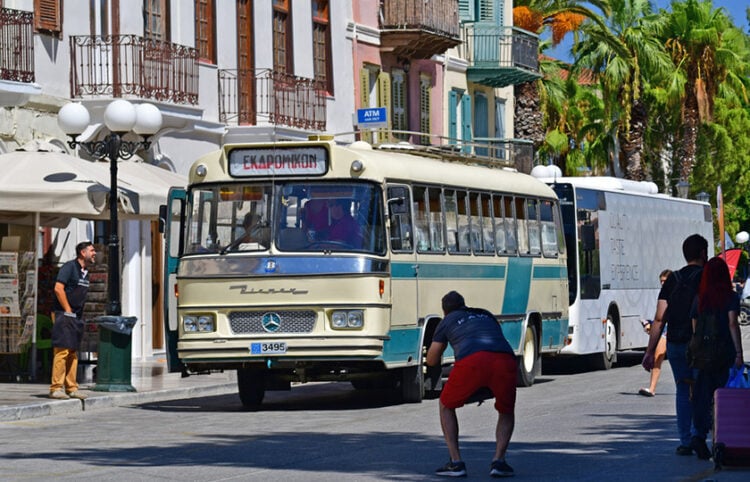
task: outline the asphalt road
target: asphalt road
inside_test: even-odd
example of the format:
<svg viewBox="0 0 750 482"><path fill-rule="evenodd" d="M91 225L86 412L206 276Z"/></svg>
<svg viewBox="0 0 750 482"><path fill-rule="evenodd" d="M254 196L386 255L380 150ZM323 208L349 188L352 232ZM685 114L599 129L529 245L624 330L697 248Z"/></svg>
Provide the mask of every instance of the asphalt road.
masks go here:
<svg viewBox="0 0 750 482"><path fill-rule="evenodd" d="M153 403L12 422L0 423L0 479L5 480L253 480L314 481L435 480L434 469L448 459L437 417L437 400L429 399L420 404L401 404L387 392L355 391L350 385L322 383L296 387L290 392L269 392L261 411L244 411L237 396L229 395ZM553 481L711 480L736 481L750 479L750 469L713 471L713 463L675 455L674 388L667 364L654 399L637 396L637 391L649 378L639 365L640 353L621 355L619 365L611 371L581 372L570 363L549 363L535 385L518 391L516 428L507 460L516 470L516 480ZM487 480L494 443L495 412L490 401L479 406L475 404L459 409L462 451L469 471L468 480Z"/></svg>

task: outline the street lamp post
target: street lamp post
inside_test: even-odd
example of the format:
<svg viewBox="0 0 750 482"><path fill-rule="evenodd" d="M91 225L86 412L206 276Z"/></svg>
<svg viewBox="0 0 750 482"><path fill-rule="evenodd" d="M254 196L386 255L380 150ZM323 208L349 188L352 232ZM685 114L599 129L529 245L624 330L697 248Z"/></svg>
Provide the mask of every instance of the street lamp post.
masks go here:
<svg viewBox="0 0 750 482"><path fill-rule="evenodd" d="M96 159L109 159L110 167L109 212L110 216L110 232L108 246L108 300L106 315L97 319L100 325L108 327L107 335L100 330L99 366L97 373L97 384L94 389L100 391L135 391L130 382L130 335L132 327L136 321L136 317L122 317L120 267L120 247L118 229L118 159L128 160L140 149L146 149L150 147L149 137L161 128L162 117L158 108L150 104L139 104L135 106L126 100L119 99L109 103L104 112L104 123L110 132L102 140L78 141L78 137L90 125L90 113L81 103L70 103L63 106L58 115L58 122L62 130L73 139L67 143L73 149L80 147ZM140 136L142 140L128 141L123 137L130 132ZM102 348L106 336L106 347ZM107 365L102 367L102 360Z"/></svg>

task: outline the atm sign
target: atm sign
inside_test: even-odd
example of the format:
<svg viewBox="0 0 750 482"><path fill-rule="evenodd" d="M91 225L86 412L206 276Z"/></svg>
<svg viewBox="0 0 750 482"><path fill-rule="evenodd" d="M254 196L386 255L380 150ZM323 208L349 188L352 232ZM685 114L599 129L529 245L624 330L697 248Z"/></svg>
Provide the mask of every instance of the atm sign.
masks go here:
<svg viewBox="0 0 750 482"><path fill-rule="evenodd" d="M270 148L234 149L229 154L229 174L236 177L294 176L305 175L324 175L327 169L328 151L322 147L291 147L289 148Z"/></svg>

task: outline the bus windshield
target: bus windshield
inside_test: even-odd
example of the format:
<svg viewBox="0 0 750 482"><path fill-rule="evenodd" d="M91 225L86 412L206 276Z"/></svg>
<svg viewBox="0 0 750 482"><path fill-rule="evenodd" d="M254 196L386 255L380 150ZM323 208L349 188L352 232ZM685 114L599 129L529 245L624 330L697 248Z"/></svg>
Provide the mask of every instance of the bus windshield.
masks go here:
<svg viewBox="0 0 750 482"><path fill-rule="evenodd" d="M247 251L268 251L274 247L281 252L360 252L378 254L385 254L385 242L381 188L375 184L363 182L308 182L291 181L244 184L237 183L197 187L190 192L185 254L228 253Z"/></svg>

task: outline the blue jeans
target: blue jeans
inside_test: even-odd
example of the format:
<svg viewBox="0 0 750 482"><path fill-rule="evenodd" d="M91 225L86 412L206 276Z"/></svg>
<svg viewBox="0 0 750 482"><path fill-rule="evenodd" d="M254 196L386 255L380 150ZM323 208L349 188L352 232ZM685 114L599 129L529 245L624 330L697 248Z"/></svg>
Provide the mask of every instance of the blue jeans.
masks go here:
<svg viewBox="0 0 750 482"><path fill-rule="evenodd" d="M695 378L693 369L689 367L687 360L687 343L676 343L667 341L667 358L670 364L673 374L676 386L676 396L675 405L678 431L681 445L690 447L691 437L694 432L692 421L693 409L690 398L690 385Z"/></svg>
<svg viewBox="0 0 750 482"><path fill-rule="evenodd" d="M718 388L724 387L727 382L729 374L729 368L724 369L712 370L698 370L695 385L693 391L693 398L692 402L694 426L694 435L704 440L711 429L713 423L712 410L714 391Z"/></svg>

